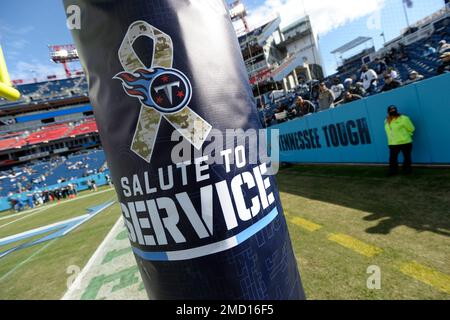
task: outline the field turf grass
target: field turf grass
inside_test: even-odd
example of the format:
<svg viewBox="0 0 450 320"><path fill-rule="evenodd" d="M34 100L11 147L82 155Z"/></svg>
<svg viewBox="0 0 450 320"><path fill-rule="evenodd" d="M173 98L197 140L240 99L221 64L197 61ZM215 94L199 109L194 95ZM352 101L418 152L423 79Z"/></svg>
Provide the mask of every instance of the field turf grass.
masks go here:
<svg viewBox="0 0 450 320"><path fill-rule="evenodd" d="M62 238L52 240L14 252L0 259L0 299L60 299L67 289L67 282L74 279L74 271L82 269L105 237L120 215L120 209L116 203L103 211L96 216ZM109 189L109 191L97 194L86 192L81 193L80 197L86 195L91 196L73 200L67 200L39 212L29 217L3 227L7 223L26 216L22 215L0 221L0 238L78 216L86 213L88 208L116 199L114 189ZM0 252L8 248L0 246ZM100 191L107 189L101 187Z"/></svg>
<svg viewBox="0 0 450 320"><path fill-rule="evenodd" d="M282 167L277 179L293 245L308 299L450 299L450 169L416 169L413 175L385 178L385 168L373 167L299 166ZM67 272L69 266L78 266L81 270L120 215L119 206L115 204L64 237L15 252L0 259L0 299L59 299L67 289L67 280L74 275ZM115 193L111 188L109 192L94 194L87 192L80 194L89 196L38 209L25 214L3 219L8 213L0 213L0 238L83 214L87 208L115 199ZM367 289L367 279L372 275L366 272L370 266L380 271L380 289Z"/></svg>
<svg viewBox="0 0 450 320"><path fill-rule="evenodd" d="M385 168L376 167L292 166L281 170L277 179L294 249L298 260L306 293L309 299L450 299L450 169L418 169L410 176L385 177ZM367 268L374 265L380 268L381 289L368 289L366 283L369 276Z"/></svg>

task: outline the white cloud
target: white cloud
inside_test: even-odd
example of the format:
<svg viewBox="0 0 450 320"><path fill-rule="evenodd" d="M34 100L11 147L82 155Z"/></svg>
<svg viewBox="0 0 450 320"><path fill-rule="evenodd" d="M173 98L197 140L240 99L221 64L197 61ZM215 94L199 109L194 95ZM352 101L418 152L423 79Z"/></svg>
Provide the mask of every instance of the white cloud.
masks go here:
<svg viewBox="0 0 450 320"><path fill-rule="evenodd" d="M27 45L30 43L27 40L23 39L16 39L11 41L5 44L7 45L7 46L14 49L22 49Z"/></svg>
<svg viewBox="0 0 450 320"><path fill-rule="evenodd" d="M384 0L325 0L265 0L263 4L255 9L249 11L249 15L248 20L251 26L257 26L267 21L277 13L280 14L282 21L281 27L286 26L303 16L305 11L311 18L315 32L322 35L328 32L356 19L374 14L384 6Z"/></svg>
<svg viewBox="0 0 450 320"><path fill-rule="evenodd" d="M11 79L17 79L30 80L35 77L39 80L45 80L48 75L64 76L65 74L64 70L62 65L52 64L52 61L46 64L36 61L38 60L33 60L29 62L25 61L20 61L10 66L10 75Z"/></svg>
<svg viewBox="0 0 450 320"><path fill-rule="evenodd" d="M0 41L3 46L3 49L7 57L17 56L17 51L25 48L29 44L28 40L24 38L26 35L34 30L34 27L30 26L26 26L15 28L6 24L0 20Z"/></svg>
<svg viewBox="0 0 450 320"><path fill-rule="evenodd" d="M14 38L14 37L27 35L29 33L34 30L34 26L24 26L17 28L15 28L6 24L2 21L0 19L0 41L4 38L10 38L8 37Z"/></svg>

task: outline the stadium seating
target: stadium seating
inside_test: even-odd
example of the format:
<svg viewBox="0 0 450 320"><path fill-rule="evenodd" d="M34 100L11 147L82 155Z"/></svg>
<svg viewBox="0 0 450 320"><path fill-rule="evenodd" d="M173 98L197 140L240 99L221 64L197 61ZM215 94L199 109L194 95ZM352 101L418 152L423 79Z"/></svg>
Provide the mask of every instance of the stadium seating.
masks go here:
<svg viewBox="0 0 450 320"><path fill-rule="evenodd" d="M26 141L21 139L13 138L9 138L5 139L1 139L0 142L0 150L6 150L20 147L26 144Z"/></svg>
<svg viewBox="0 0 450 320"><path fill-rule="evenodd" d="M427 45L436 48L441 40L445 40L450 44L450 18L444 18L439 21L434 23L434 32L430 37L419 40L407 46L402 47L404 54L395 54L387 66L394 68L399 73L398 80L403 81L408 80L410 74L413 70L424 76L425 79L437 75L437 69L440 64L439 52L425 57L424 53ZM261 122L270 125L277 123L274 118L274 114L279 107L285 105L290 105L294 100L291 91L276 101L264 98L265 101L269 100L259 112ZM322 80L330 87L334 78L339 78L343 84L346 78L354 78L359 79L362 62L358 59L349 58L347 63L338 68L338 72ZM310 91L311 87L305 86L307 92L298 93L300 88L296 88L296 93L310 100ZM375 93L380 90L384 84L384 80L382 77L378 84L378 88ZM367 65L371 68L375 67L374 60ZM269 97L269 94L264 95Z"/></svg>
<svg viewBox="0 0 450 320"><path fill-rule="evenodd" d="M97 125L94 119L92 118L76 126L67 133L66 135L70 137L73 137L84 134L95 132L97 131Z"/></svg>
<svg viewBox="0 0 450 320"><path fill-rule="evenodd" d="M0 108L2 109L23 104L38 103L58 99L81 96L87 96L88 88L85 76L73 78L47 81L43 82L20 85L16 88L21 92L21 98L17 101L12 102L4 100L0 97Z"/></svg>
<svg viewBox="0 0 450 320"><path fill-rule="evenodd" d="M434 48L438 48L439 41L444 40L450 43L450 18L446 18L439 21L434 24L434 33L429 37L415 42L409 45L404 47L407 60L399 59L390 62L390 66L394 67L399 73L399 78L404 81L408 79L409 73L414 70L426 78L428 78L436 75L436 70L440 63L438 52L432 56L424 57L425 46L427 44ZM361 62L353 61L351 63L342 65L338 72L326 78L324 81L331 85L331 80L334 78L339 77L342 82L348 77L355 76L359 79ZM373 67L373 63L369 63L369 67Z"/></svg>
<svg viewBox="0 0 450 320"><path fill-rule="evenodd" d="M80 123L74 124L66 123L51 125L43 127L31 133L22 132L19 140L18 136L10 138L9 135L0 136L0 150L6 150L21 147L25 145L30 145L44 143L54 140L86 134L90 133L97 132L97 126L94 119L90 118Z"/></svg>

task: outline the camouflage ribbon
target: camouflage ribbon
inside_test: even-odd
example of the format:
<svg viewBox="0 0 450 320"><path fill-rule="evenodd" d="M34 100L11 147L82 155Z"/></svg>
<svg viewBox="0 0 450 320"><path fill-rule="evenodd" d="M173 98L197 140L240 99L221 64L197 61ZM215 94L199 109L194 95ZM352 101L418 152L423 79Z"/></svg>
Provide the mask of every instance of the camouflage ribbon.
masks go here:
<svg viewBox="0 0 450 320"><path fill-rule="evenodd" d="M131 150L148 162L150 163L162 116L187 140L198 149L200 149L209 133L212 128L212 126L187 106L175 113L164 113L141 103L141 107L139 117L131 146ZM146 67L139 58L133 48L133 44L139 37L144 36L150 37L153 41L153 52L151 70L159 67L166 68L172 68L173 60L173 46L172 39L168 35L144 21L137 21L131 24L123 40L119 50L119 59L123 68L127 72L134 72L139 69L146 69Z"/></svg>

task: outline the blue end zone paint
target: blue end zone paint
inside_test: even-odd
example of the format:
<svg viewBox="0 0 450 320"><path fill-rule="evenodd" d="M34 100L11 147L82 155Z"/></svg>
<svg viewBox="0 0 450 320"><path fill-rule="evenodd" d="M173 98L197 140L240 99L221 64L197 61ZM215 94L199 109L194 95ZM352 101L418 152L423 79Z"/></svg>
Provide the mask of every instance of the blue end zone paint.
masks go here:
<svg viewBox="0 0 450 320"><path fill-rule="evenodd" d="M2 252L0 252L0 258L1 258L12 252L32 246L41 243L60 237L64 236L82 224L86 222L113 204L116 201L111 201L88 209L88 214L50 225L46 227L42 227L25 232L12 236L0 239L0 246L10 244L42 234L44 234L56 230L56 231L43 237L33 241L22 244Z"/></svg>
<svg viewBox="0 0 450 320"><path fill-rule="evenodd" d="M280 138L280 161L294 163L388 163L389 153L384 125L387 112L387 107L393 104L397 106L400 112L410 117L416 127L412 157L414 163L433 164L450 164L450 111L450 74L444 74L388 92L382 93L332 109L270 127L268 130L279 129ZM333 131L341 125L349 125L362 119L367 123L367 129L370 135L370 143L344 144L340 142L336 146L332 144L328 145L327 140L331 136L325 132L324 126L329 133L329 126L334 126ZM286 141L287 136L297 141L298 132L302 133L306 130L316 130L321 144L321 148L288 148L289 150L281 150L282 145L281 140ZM357 128L353 128L351 132L358 133Z"/></svg>
<svg viewBox="0 0 450 320"><path fill-rule="evenodd" d="M160 261L183 260L191 259L227 250L232 248L244 242L263 229L273 221L278 214L276 206L270 213L246 229L236 235L221 241L196 248L178 251L158 252L147 252L133 247L132 249L134 253L143 259L151 261ZM214 247L214 251L208 251L201 248ZM187 254L184 252L189 252L193 254ZM177 256L183 257L178 259Z"/></svg>

